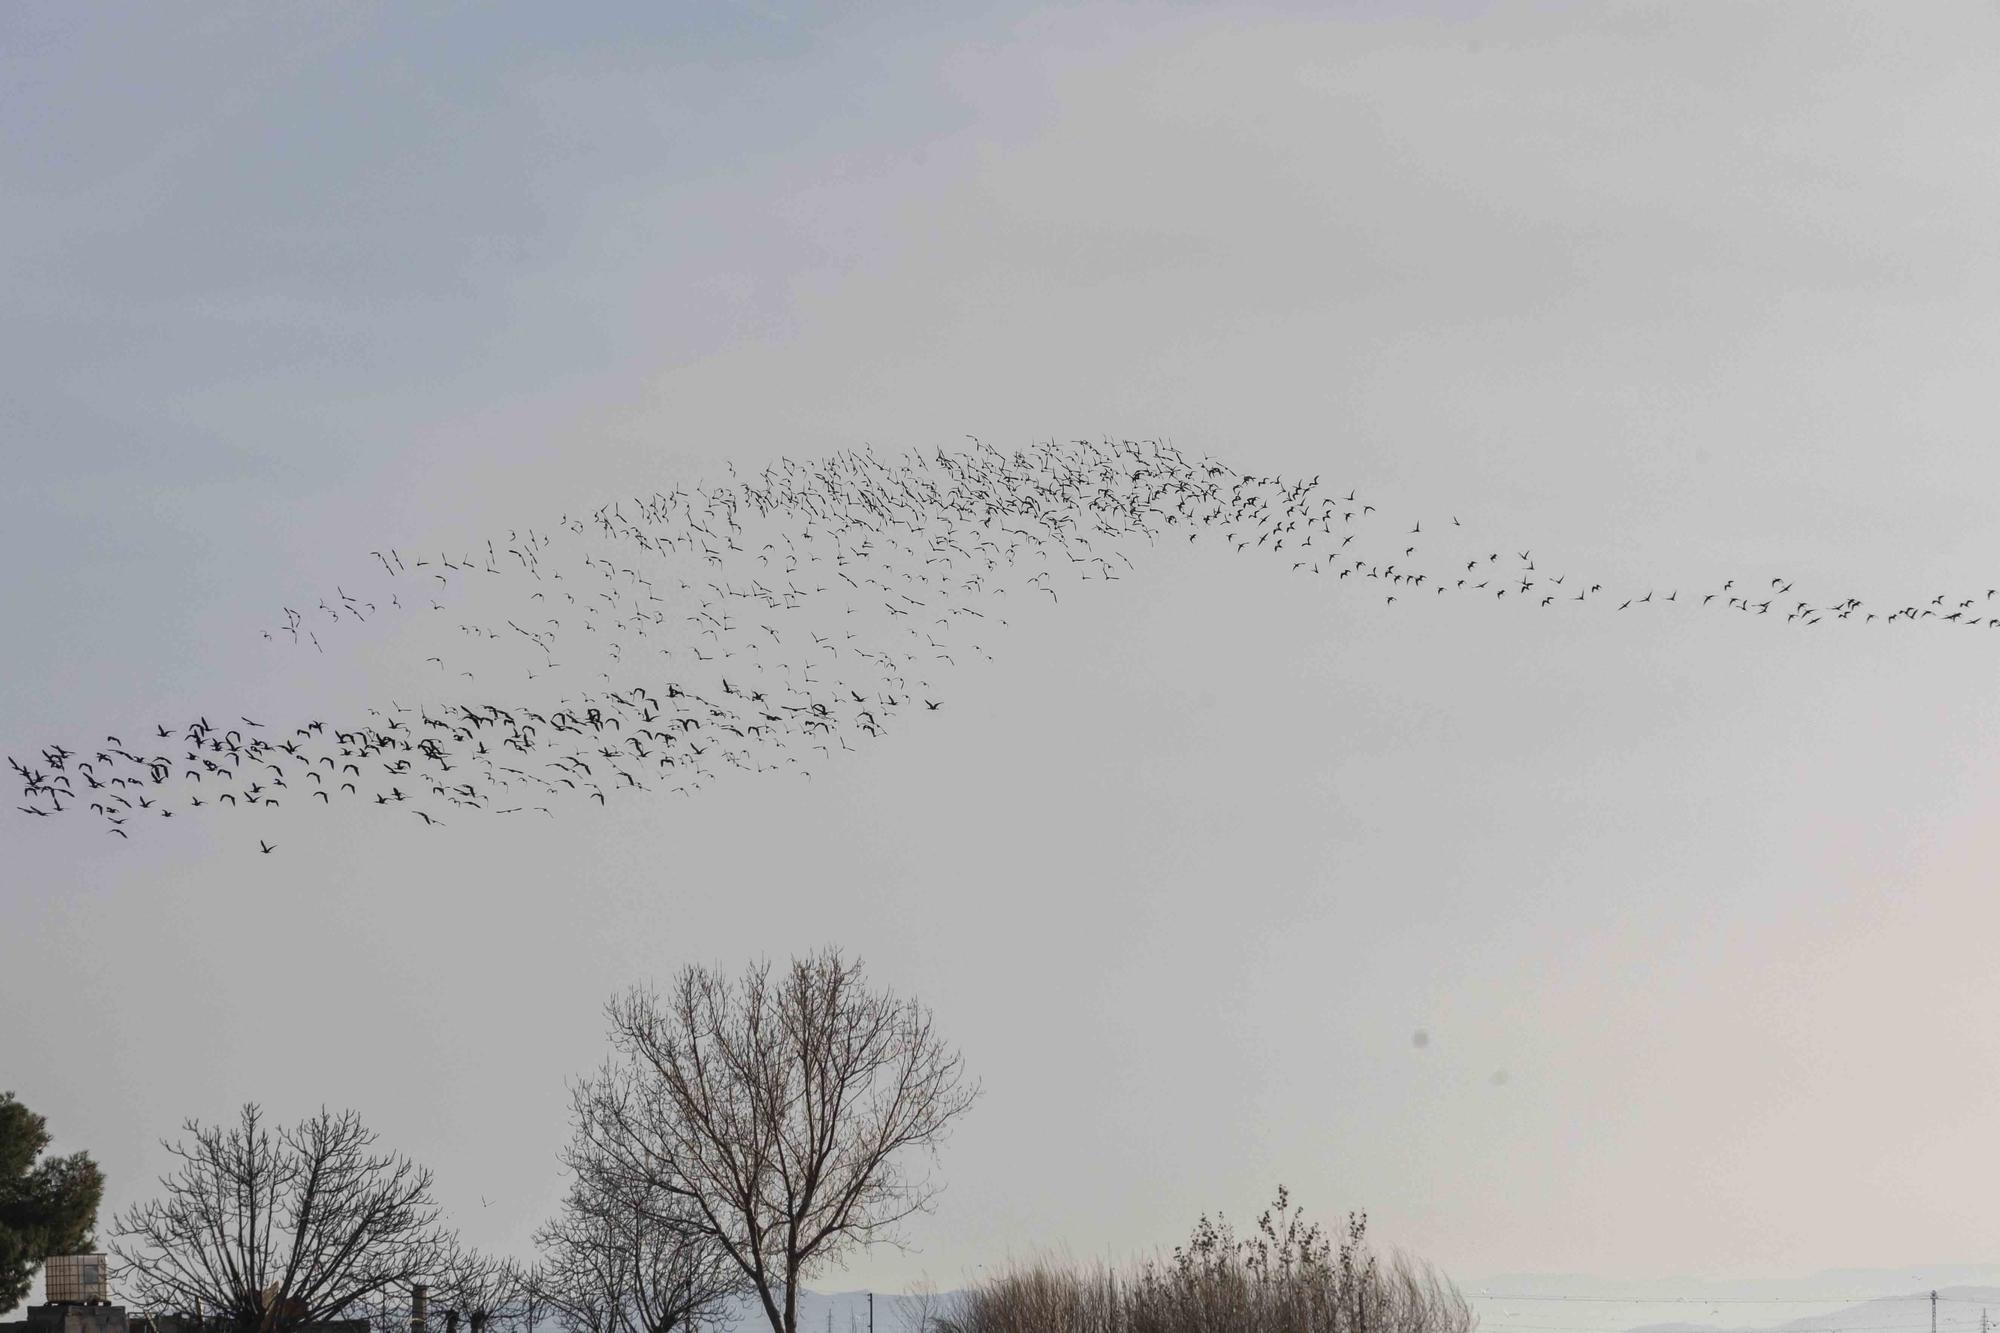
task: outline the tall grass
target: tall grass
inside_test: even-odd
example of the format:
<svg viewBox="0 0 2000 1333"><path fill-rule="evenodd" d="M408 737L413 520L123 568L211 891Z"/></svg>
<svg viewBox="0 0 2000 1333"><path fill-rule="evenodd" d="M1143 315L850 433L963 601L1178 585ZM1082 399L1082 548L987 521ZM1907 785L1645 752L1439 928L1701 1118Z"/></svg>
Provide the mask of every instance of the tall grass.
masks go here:
<svg viewBox="0 0 2000 1333"><path fill-rule="evenodd" d="M1398 1254L1382 1264L1367 1247L1365 1214L1351 1214L1338 1242L1297 1210L1287 1213L1288 1194L1282 1189L1251 1235L1238 1236L1225 1220L1203 1217L1190 1238L1169 1257L1146 1261L1127 1271L1046 1260L1025 1263L958 1294L944 1312L930 1316L924 1333L1472 1333L1477 1319L1459 1292L1429 1265Z"/></svg>

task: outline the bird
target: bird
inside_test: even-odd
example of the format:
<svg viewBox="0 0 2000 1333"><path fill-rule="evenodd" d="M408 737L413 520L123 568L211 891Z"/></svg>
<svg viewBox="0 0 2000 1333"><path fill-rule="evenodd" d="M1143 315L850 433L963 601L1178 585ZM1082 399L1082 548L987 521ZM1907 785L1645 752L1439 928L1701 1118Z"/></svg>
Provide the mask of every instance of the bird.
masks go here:
<svg viewBox="0 0 2000 1333"><path fill-rule="evenodd" d="M1036 588L1061 604L1061 592L1126 578L1163 535L1191 554L1210 542L1249 562L1268 552L1273 576L1337 575L1316 585L1336 599L1364 578L1390 583L1383 606L1428 586L1438 600L1476 590L1554 611L1554 594L1533 600L1534 546L1492 542L1487 557L1423 554L1371 524L1377 506L1308 479L1247 471L1160 440L1049 440L1013 451L986 444L892 457L864 449L781 459L757 475L700 478L405 561L397 547L371 548L360 562L325 594L293 598L263 630L280 652L370 646L383 621L405 626L432 683L410 685L426 702L386 697L346 718L302 708L298 719L238 713L241 730L154 721L151 741L185 740L187 760L130 751L116 732L87 760L62 744L8 759L30 818L82 814L129 838L117 800L75 801L69 792L114 793L213 817L259 813L308 781L324 812L431 799L468 812L558 812L579 798L637 800L656 790L685 797L725 776L799 767L800 752L892 737L906 705L939 710L947 693L927 676L970 651L991 660L1008 627L1007 603ZM2000 624L1971 618L1976 597L1940 595L1881 618L1891 626ZM1878 620L1835 588L1765 625ZM1771 605L1732 596L1735 577L1689 606L1767 614ZM1581 575L1560 617L1591 614L1606 585ZM1604 609L1657 611L1678 594L1619 591ZM1480 579L1476 570L1515 549L1518 579ZM434 592L404 605L393 584L416 572ZM620 765L635 759L672 782L655 789ZM1790 595L1793 581L1777 577L1771 596ZM413 806L429 828L446 822Z"/></svg>

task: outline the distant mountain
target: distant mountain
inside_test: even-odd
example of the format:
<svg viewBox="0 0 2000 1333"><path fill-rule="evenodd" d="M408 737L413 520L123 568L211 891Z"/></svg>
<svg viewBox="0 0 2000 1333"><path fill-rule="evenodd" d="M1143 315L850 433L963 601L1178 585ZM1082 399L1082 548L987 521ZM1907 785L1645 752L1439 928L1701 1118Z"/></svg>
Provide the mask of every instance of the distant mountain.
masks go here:
<svg viewBox="0 0 2000 1333"><path fill-rule="evenodd" d="M1717 1280L1681 1278L1621 1282L1581 1275L1518 1274L1498 1276L1460 1285L1480 1316L1481 1333L1791 1333L1931 1333L1931 1291L1937 1291L1936 1333L1982 1333L1982 1311L1992 1312L1995 1333L2000 1333L2000 1266L1956 1265L1885 1269L1833 1269L1801 1278Z"/></svg>
<svg viewBox="0 0 2000 1333"><path fill-rule="evenodd" d="M1717 1330L1759 1330L1763 1333L1927 1333L1931 1326L1931 1290L1937 1292L1936 1327L1939 1333L1972 1333L1983 1328L1986 1311L2000 1316L2000 1286L1944 1286L1877 1298L1835 1310L1795 1317L1779 1322L1748 1322L1745 1318L1754 1307L1745 1304L1713 1305L1710 1314L1727 1310L1738 1317L1727 1323L1682 1321L1634 1326L1628 1333L1713 1333Z"/></svg>
<svg viewBox="0 0 2000 1333"><path fill-rule="evenodd" d="M2000 1286L2000 1264L1827 1269L1806 1276L1774 1278L1710 1279L1691 1276L1672 1276L1650 1279L1629 1279L1583 1274L1521 1273L1492 1275L1461 1284L1468 1291L1484 1288L1497 1292L1533 1292L1582 1298L1616 1294L1649 1295L1666 1301L1689 1295L1746 1297L1813 1297L1833 1294L1859 1300L1947 1286Z"/></svg>

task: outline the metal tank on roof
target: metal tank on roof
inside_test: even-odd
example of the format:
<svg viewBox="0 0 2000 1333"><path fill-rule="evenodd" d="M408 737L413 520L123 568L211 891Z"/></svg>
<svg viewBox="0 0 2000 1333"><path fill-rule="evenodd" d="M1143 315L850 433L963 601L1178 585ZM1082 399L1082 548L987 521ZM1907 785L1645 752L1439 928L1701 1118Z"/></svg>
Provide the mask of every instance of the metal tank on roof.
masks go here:
<svg viewBox="0 0 2000 1333"><path fill-rule="evenodd" d="M106 1256L102 1254L52 1256L45 1261L44 1270L46 1301L50 1304L108 1304L110 1300L108 1265Z"/></svg>

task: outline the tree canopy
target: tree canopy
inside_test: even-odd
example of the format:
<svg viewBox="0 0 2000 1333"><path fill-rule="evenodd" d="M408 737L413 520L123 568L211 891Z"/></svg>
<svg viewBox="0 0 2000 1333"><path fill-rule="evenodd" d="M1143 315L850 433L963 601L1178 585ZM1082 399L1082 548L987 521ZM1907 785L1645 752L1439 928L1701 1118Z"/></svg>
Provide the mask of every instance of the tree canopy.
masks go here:
<svg viewBox="0 0 2000 1333"><path fill-rule="evenodd" d="M402 1157L373 1150L375 1137L353 1112L322 1112L275 1134L252 1103L229 1129L187 1122L191 1142L164 1145L181 1164L177 1173L160 1181L166 1195L118 1216L114 1246L126 1287L144 1310L199 1311L235 1333L273 1333L365 1311L371 1300L429 1278L448 1263L455 1247L439 1221L430 1172Z"/></svg>
<svg viewBox="0 0 2000 1333"><path fill-rule="evenodd" d="M103 1188L103 1174L85 1151L38 1161L51 1141L44 1117L29 1110L10 1092L0 1092L0 1315L15 1309L28 1296L36 1269L51 1255L86 1252L95 1245L93 1234Z"/></svg>
<svg viewBox="0 0 2000 1333"><path fill-rule="evenodd" d="M684 968L666 996L635 988L608 1005L615 1056L598 1075L574 1090L577 1140L567 1158L587 1186L604 1197L644 1201L648 1214L673 1204L663 1219L718 1246L753 1290L774 1333L796 1333L799 1283L825 1264L893 1234L894 1226L931 1205L937 1186L912 1168L931 1155L978 1095L957 1052L944 1043L924 1005L866 985L862 964L830 949L777 970L760 962L736 979L704 966Z"/></svg>

